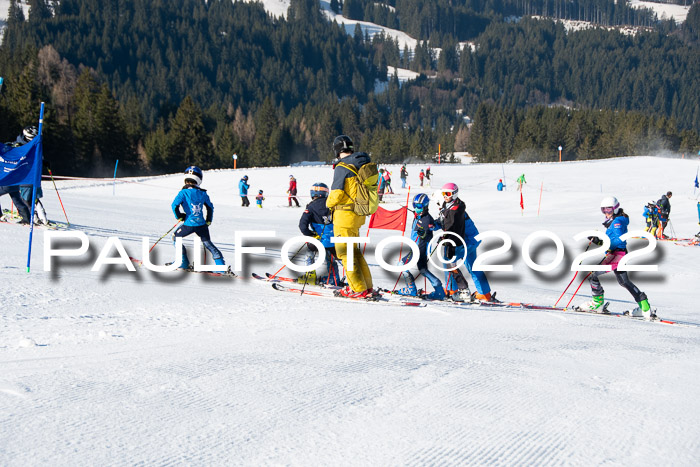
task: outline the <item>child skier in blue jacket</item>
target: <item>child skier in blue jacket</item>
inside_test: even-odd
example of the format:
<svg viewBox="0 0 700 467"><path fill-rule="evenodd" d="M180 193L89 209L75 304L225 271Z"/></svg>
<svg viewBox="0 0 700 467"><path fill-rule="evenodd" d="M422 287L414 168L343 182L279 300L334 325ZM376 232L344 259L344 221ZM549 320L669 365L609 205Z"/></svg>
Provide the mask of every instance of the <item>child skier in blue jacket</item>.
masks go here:
<svg viewBox="0 0 700 467"><path fill-rule="evenodd" d="M646 294L642 292L630 281L627 272L616 270L620 260L627 254L626 241L621 240L621 236L628 232L629 218L620 207L618 200L614 197L605 197L601 203L601 210L605 216L603 224L606 228L606 235L610 240L610 248L606 253L605 257L600 264L611 265L612 270L619 284L630 292L639 306L631 311L631 315L648 319L653 319L655 315L648 302ZM607 271L597 271L590 274L589 279L592 290L592 300L581 305L580 308L590 311L603 312L604 306L604 290L598 278ZM603 241L596 237L589 237L592 243L602 245Z"/></svg>
<svg viewBox="0 0 700 467"><path fill-rule="evenodd" d="M225 265L222 254L211 241L208 226L212 223L214 209L206 190L199 187L203 178L203 172L197 166L190 166L185 171L184 180L185 184L173 201L171 207L176 218L185 222L174 232L173 241L178 237L186 237L194 232L200 237L205 248L209 250L216 265ZM185 269L190 268L186 250L183 244L181 252L181 263L180 268ZM204 210L208 211L205 218Z"/></svg>
<svg viewBox="0 0 700 467"><path fill-rule="evenodd" d="M325 249L326 255L325 259L328 271L328 275L317 280L315 271L311 271L300 278L300 281L311 283L317 282L337 286L345 285L340 281L338 261L334 243L330 240L334 235L334 227L331 213L325 204L329 194L329 187L323 183L315 183L310 190L311 201L306 207L299 221L299 229L303 235L315 238L321 242ZM305 264L309 265L314 262L318 251L310 242Z"/></svg>
<svg viewBox="0 0 700 467"><path fill-rule="evenodd" d="M426 298L437 300L441 300L445 298L445 293L440 280L428 270L428 247L433 237L433 232L439 228L435 221L428 211L430 199L426 194L419 194L414 197L413 204L415 216L412 226L411 235L411 239L417 244L420 253L417 265L419 273L423 275L431 284L434 289L432 293L426 295ZM406 282L406 287L395 292L401 295L417 296L418 292L415 283L415 276L408 271L403 271L403 275ZM413 252L411 251L400 260L400 264L406 264L412 260Z"/></svg>

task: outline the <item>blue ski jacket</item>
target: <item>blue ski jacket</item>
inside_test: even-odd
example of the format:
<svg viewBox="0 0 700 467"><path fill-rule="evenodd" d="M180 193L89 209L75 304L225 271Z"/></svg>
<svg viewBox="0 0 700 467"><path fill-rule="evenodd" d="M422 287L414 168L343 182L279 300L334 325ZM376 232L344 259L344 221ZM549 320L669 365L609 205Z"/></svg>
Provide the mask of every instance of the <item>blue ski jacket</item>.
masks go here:
<svg viewBox="0 0 700 467"><path fill-rule="evenodd" d="M606 220L603 224L606 228L606 234L611 242L610 251L622 250L626 250L626 241L622 241L620 237L628 232L629 219L625 213L621 210L612 220Z"/></svg>
<svg viewBox="0 0 700 467"><path fill-rule="evenodd" d="M205 225L212 222L214 209L206 190L193 186L185 186L176 196L171 205L172 210L176 218L180 218L182 215L186 216L184 225L193 227ZM206 217L204 211L205 206L207 210Z"/></svg>
<svg viewBox="0 0 700 467"><path fill-rule="evenodd" d="M242 178L239 182L239 190L240 196L247 196L250 185L243 179Z"/></svg>
<svg viewBox="0 0 700 467"><path fill-rule="evenodd" d="M476 240L475 237L480 234L475 224L466 211L465 212L465 235L464 239L467 246L472 246L477 247L482 242Z"/></svg>
<svg viewBox="0 0 700 467"><path fill-rule="evenodd" d="M299 224L300 231L306 236L313 237L317 235L321 238L319 239L325 248L333 248L335 245L330 240L333 235L334 229L331 220L331 213L326 204L326 198L322 197L318 197L312 201L306 206L305 210L300 219Z"/></svg>
<svg viewBox="0 0 700 467"><path fill-rule="evenodd" d="M439 230L440 226L436 223L434 219L426 210L421 215L414 218L412 226L411 239L416 243L419 248L421 255L425 254L428 246L433 237L433 231Z"/></svg>

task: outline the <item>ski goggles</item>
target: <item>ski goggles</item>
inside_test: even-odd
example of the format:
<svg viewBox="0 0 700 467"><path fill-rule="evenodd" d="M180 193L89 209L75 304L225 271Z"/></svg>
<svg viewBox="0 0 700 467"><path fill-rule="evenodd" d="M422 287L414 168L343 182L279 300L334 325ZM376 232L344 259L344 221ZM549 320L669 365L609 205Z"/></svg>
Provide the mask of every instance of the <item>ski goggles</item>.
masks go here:
<svg viewBox="0 0 700 467"><path fill-rule="evenodd" d="M422 213L424 209L425 208L421 205L415 206L414 204L414 211L417 213Z"/></svg>
<svg viewBox="0 0 700 467"><path fill-rule="evenodd" d="M443 191L442 193L443 197L452 197L454 192L450 191Z"/></svg>
<svg viewBox="0 0 700 467"><path fill-rule="evenodd" d="M613 214L614 212L614 207L601 207L601 212L604 214Z"/></svg>

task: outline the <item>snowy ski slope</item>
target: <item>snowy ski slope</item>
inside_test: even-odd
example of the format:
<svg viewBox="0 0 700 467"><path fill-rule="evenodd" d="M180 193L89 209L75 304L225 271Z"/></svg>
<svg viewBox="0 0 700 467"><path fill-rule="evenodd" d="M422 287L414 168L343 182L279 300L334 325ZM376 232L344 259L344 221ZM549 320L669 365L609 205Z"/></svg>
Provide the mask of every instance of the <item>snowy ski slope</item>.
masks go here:
<svg viewBox="0 0 700 467"><path fill-rule="evenodd" d="M696 465L700 454L700 399L700 330L598 316L531 311L461 310L430 306L420 309L326 300L277 292L260 281L220 278L188 273L157 274L140 269L131 274L119 266L92 273L91 267L108 236L117 236L131 255L141 257L140 237L156 240L175 223L169 205L182 183L179 175L122 180L114 187L110 181L61 181L57 183L72 228L87 233L91 243L90 257L55 261L53 272L43 272L44 230L36 229L31 274L25 271L28 228L0 223L0 273L0 465L190 464L195 465L485 465ZM585 247L570 240L575 233L600 227L599 199L614 193L630 214L633 228L642 228L641 207L672 189L672 227L679 236L691 237L699 230L693 182L699 161L647 157L546 164L432 166L435 188L453 180L480 230L504 230L514 239L513 253L495 259L514 264L514 272L488 274L501 299L553 304L573 275L564 264L551 273L535 273L526 267L519 250L526 236L544 228L557 234L567 246L566 263ZM283 168L205 171L204 184L216 206L211 236L230 263L236 249L234 233L240 230L275 230L278 239L249 242L268 247L266 253L249 257L245 274L278 270L281 242L296 234L301 209L285 207L288 175L296 175L304 203L311 183L332 180L328 167ZM632 278L663 317L699 322L698 295L700 248L664 243L646 261L659 263L658 273L632 273ZM236 186L243 174L249 174L252 190L265 189L265 208L241 208ZM603 284L613 311L633 307L630 295L608 276ZM50 182L43 184L49 218L66 221ZM397 275L381 272L371 254L369 260L377 285L392 287ZM526 176L523 214L514 180L523 172ZM154 249L163 263L173 256L167 238ZM534 256L542 265L554 258L553 248L541 247ZM416 194L419 165L408 165L411 194ZM407 194L400 188L384 207L398 207ZM500 193L494 187L505 172L508 191ZM585 283L575 302L591 297ZM372 233L372 244L390 233ZM390 166L397 187L399 166ZM10 207L7 196L0 198L3 208Z"/></svg>

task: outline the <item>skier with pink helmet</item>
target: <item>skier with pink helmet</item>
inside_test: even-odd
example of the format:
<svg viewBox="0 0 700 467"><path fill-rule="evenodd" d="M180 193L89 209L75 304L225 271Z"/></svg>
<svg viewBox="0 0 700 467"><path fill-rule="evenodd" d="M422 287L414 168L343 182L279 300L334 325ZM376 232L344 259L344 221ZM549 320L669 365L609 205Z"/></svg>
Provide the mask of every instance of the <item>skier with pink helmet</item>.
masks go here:
<svg viewBox="0 0 700 467"><path fill-rule="evenodd" d="M484 301L496 301L492 295L489 283L483 271L473 271L473 264L477 256L476 252L480 242L475 239L479 232L466 210L465 204L458 196L459 189L455 183L447 183L441 189L443 201L438 222L445 232L449 232L459 236L466 243L466 248L456 239L457 246L446 245L444 257L448 259L454 258L455 263L448 263L448 267L452 266L452 270L446 271L446 291L455 301L470 301L471 297L466 279L456 266L456 262L463 259L469 273L474 281L476 288L475 298Z"/></svg>

